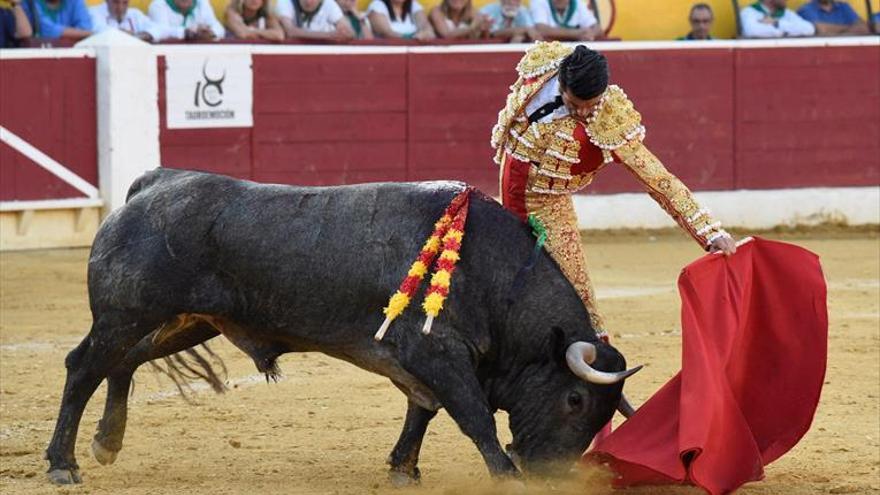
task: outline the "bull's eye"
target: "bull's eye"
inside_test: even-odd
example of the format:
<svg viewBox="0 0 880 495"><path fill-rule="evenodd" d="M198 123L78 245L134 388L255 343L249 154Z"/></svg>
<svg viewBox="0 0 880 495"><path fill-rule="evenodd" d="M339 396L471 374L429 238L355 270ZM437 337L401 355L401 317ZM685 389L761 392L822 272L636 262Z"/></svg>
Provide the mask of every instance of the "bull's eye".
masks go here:
<svg viewBox="0 0 880 495"><path fill-rule="evenodd" d="M573 410L578 410L582 405L582 397L579 393L575 392L570 392L567 398L567 403L569 407Z"/></svg>

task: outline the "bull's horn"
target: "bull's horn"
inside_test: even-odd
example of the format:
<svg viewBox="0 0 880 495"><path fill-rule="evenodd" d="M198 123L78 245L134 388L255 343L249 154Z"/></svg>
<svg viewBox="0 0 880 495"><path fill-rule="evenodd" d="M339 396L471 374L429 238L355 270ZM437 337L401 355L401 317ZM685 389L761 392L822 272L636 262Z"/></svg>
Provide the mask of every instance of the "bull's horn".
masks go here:
<svg viewBox="0 0 880 495"><path fill-rule="evenodd" d="M594 369L591 365L596 359L597 350L595 345L587 342L578 341L571 344L566 351L566 360L569 368L575 375L584 380L591 383L607 385L619 382L639 371L642 367L641 365L628 370L617 372L606 372Z"/></svg>
<svg viewBox="0 0 880 495"><path fill-rule="evenodd" d="M618 406L618 410L624 417L628 419L635 413L635 409L630 403L627 397L622 393Z"/></svg>

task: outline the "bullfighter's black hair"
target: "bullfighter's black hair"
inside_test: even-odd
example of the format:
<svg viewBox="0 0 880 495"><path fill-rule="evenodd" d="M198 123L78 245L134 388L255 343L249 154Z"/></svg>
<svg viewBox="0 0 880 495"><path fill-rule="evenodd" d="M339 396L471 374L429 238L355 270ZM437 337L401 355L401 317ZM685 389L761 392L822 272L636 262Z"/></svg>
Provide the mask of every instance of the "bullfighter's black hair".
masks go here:
<svg viewBox="0 0 880 495"><path fill-rule="evenodd" d="M604 92L608 85L609 77L609 70L607 60L604 55L579 44L573 52L564 58L560 65L559 72L559 81L562 88L567 89L576 97L586 100L594 98Z"/></svg>

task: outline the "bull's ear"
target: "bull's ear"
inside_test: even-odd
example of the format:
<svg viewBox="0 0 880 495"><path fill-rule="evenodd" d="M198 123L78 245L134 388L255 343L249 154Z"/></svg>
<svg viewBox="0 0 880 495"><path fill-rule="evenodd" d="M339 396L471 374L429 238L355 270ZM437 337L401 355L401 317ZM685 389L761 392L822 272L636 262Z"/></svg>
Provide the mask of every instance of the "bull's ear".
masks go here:
<svg viewBox="0 0 880 495"><path fill-rule="evenodd" d="M564 330L559 327L554 326L551 330L549 350L550 354L549 358L555 362L563 364L565 363L565 356L568 346L568 340L564 331Z"/></svg>

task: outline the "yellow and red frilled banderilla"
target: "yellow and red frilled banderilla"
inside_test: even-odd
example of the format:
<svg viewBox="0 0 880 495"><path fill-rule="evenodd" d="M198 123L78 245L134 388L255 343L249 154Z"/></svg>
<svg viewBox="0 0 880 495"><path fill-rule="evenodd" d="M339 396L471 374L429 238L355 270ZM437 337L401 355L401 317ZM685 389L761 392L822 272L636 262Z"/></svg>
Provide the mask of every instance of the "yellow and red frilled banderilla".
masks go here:
<svg viewBox="0 0 880 495"><path fill-rule="evenodd" d="M463 236L471 188L467 188L453 198L441 217L435 224L435 228L423 246L417 258L410 268L407 274L383 311L386 317L380 328L374 336L375 340L382 340L392 321L404 311L413 298L429 268L437 257L442 244L443 250L432 278L423 306L428 316L423 332L430 333L431 323L441 309L448 292L455 263L459 258L459 252Z"/></svg>

